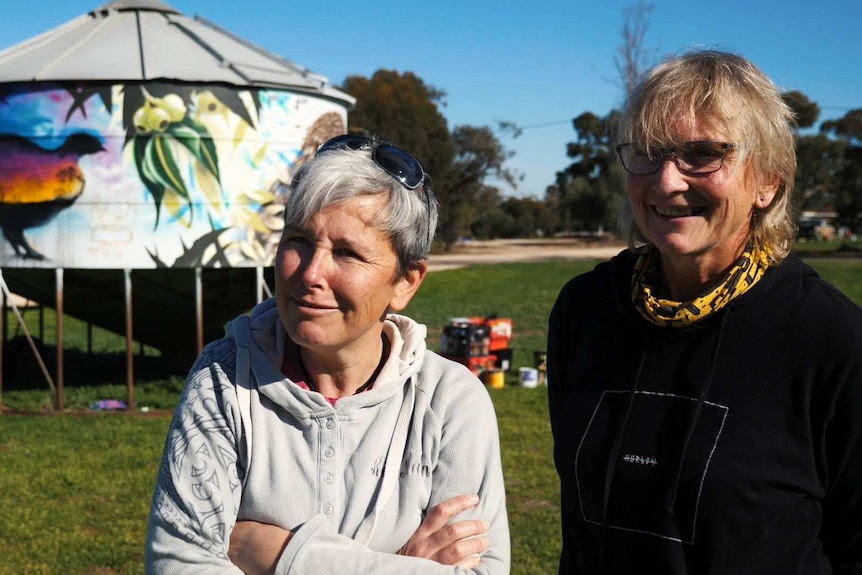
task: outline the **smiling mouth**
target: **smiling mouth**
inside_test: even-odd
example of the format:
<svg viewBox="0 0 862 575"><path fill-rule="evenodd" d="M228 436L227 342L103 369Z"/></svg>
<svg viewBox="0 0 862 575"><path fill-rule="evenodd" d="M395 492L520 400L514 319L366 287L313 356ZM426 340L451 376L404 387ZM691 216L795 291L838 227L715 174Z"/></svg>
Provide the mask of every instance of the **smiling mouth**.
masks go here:
<svg viewBox="0 0 862 575"><path fill-rule="evenodd" d="M663 217L674 218L696 216L706 211L706 208L689 207L683 208L661 208L653 205L653 210L659 215Z"/></svg>
<svg viewBox="0 0 862 575"><path fill-rule="evenodd" d="M336 309L332 306L320 305L300 300L293 300L298 307L302 308L320 310L327 310Z"/></svg>

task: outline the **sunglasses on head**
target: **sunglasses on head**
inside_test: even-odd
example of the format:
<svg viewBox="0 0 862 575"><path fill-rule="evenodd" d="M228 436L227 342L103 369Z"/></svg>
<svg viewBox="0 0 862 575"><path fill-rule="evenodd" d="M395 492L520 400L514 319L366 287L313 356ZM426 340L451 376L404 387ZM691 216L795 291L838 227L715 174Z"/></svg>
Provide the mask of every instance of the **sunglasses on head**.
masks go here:
<svg viewBox="0 0 862 575"><path fill-rule="evenodd" d="M321 145L317 151L318 155L334 149L346 149L357 150L371 148L371 159L381 168L398 181L407 189L413 190L426 181L427 175L418 161L410 154L391 144L368 137L356 135L341 135L333 138Z"/></svg>

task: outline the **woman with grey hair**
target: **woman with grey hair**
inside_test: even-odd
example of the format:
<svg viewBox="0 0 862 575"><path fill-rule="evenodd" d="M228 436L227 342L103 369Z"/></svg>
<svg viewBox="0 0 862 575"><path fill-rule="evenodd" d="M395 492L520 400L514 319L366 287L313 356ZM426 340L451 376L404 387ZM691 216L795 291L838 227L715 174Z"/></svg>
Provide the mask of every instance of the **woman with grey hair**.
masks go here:
<svg viewBox="0 0 862 575"><path fill-rule="evenodd" d="M562 498L561 574L698 573L731 574L862 573L862 339L862 310L791 253L795 234L791 195L796 169L792 114L777 88L752 62L735 54L708 50L685 53L659 64L628 94L617 128L617 152L626 176L627 201L619 220L629 248L565 285L550 315L547 363L550 413Z"/></svg>
<svg viewBox="0 0 862 575"><path fill-rule="evenodd" d="M192 369L169 432L152 507L146 547L147 573L335 573L506 574L509 569L509 534L495 413L486 389L466 367L442 358L425 347L426 327L396 312L403 310L422 284L437 223L437 206L428 177L416 159L394 145L371 138L346 135L329 140L297 172L290 184L285 209L285 225L277 254L275 296L229 324L226 337L207 346Z"/></svg>

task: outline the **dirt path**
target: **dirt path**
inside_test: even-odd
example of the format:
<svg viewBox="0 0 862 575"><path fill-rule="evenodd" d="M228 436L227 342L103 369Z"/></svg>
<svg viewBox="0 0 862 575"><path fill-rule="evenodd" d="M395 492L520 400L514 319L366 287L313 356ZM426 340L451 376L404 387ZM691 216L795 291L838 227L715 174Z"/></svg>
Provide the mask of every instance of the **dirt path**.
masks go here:
<svg viewBox="0 0 862 575"><path fill-rule="evenodd" d="M431 255L429 271L437 271L473 265L536 261L559 261L604 260L616 255L624 246L619 243L597 242L588 242L578 239L518 239L510 240L473 241L456 245L451 252ZM11 297L18 307L25 307L33 303L13 293Z"/></svg>
<svg viewBox="0 0 862 575"><path fill-rule="evenodd" d="M503 240L473 241L455 246L451 252L431 255L429 262L429 271L437 271L473 265L538 261L561 261L600 260L609 259L625 247L619 243L597 242L587 242L577 239L532 239L530 240Z"/></svg>

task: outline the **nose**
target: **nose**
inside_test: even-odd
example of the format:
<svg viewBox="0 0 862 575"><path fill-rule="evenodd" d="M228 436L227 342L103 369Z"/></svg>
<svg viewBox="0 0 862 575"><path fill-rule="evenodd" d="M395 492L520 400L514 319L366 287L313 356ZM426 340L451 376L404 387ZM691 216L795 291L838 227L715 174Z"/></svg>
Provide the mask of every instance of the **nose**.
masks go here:
<svg viewBox="0 0 862 575"><path fill-rule="evenodd" d="M322 287L325 279L331 254L329 251L319 248L313 248L307 252L303 258L301 276L303 281L307 287Z"/></svg>
<svg viewBox="0 0 862 575"><path fill-rule="evenodd" d="M661 191L672 192L688 189L688 184L683 174L680 170L677 163L677 157L673 154L663 157L663 161L656 175L655 187Z"/></svg>

